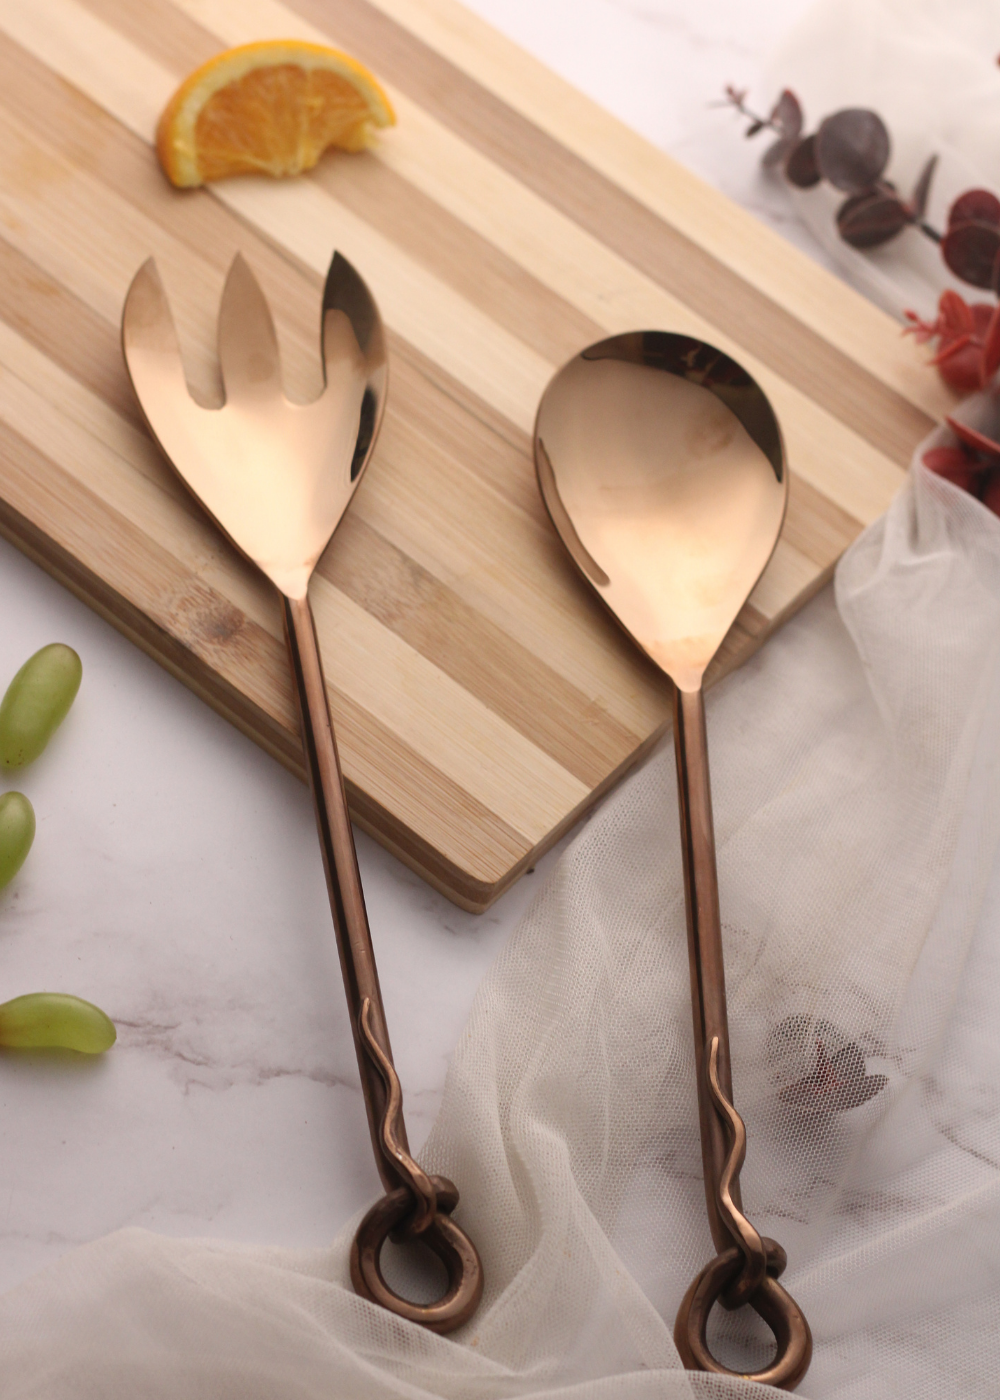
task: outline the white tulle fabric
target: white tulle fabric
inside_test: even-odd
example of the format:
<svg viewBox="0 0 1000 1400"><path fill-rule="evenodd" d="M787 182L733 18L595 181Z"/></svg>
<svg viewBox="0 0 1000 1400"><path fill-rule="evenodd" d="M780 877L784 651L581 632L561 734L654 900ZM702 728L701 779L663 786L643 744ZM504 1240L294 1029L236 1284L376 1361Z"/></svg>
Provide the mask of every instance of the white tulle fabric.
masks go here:
<svg viewBox="0 0 1000 1400"><path fill-rule="evenodd" d="M1000 524L976 501L920 468L904 495L846 554L830 589L709 698L709 723L737 1096L751 1143L743 1178L747 1213L789 1250L787 1285L812 1321L817 1351L801 1392L818 1400L920 1400L985 1395L1000 1366ZM653 759L587 826L482 985L452 1064L440 1118L421 1157L461 1185L460 1215L481 1247L488 1286L478 1317L453 1339L435 1337L355 1297L345 1272L350 1229L330 1249L306 1253L161 1238L131 1229L79 1249L0 1300L0 1377L10 1400L424 1400L504 1400L508 1397L620 1400L760 1395L746 1383L684 1373L671 1340L673 1316L687 1283L712 1254L702 1195L673 752ZM719 1352L752 1368L767 1359L762 1333L737 1315L723 1321Z"/></svg>

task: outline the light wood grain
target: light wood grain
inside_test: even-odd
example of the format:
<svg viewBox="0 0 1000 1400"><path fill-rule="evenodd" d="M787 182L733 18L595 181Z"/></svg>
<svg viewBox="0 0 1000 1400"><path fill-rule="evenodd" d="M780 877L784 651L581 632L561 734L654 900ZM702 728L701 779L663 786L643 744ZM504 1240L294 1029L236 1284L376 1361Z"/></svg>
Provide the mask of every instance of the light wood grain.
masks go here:
<svg viewBox="0 0 1000 1400"><path fill-rule="evenodd" d="M208 404L222 401L214 348L215 317L226 268L238 249L249 258L276 312L288 392L305 402L319 390L318 307L323 275L335 246L355 262L376 293L390 334L391 386L385 425L367 476L316 575L312 595L353 811L359 822L457 902L481 910L658 740L670 708L664 683L581 584L545 516L534 481L529 438L539 394L555 368L594 338L639 326L678 330L709 339L740 360L771 396L786 434L792 470L789 514L775 557L726 641L712 675L735 666L827 579L844 547L889 504L914 445L946 403L940 386L888 319L448 0L5 0L0 9L0 530L286 765L302 770L276 597L211 527L149 441L123 371L117 332L124 292L140 262L154 253L169 287L193 391ZM369 154L327 156L309 176L290 182L243 179L180 194L163 180L150 147L157 114L181 76L222 47L270 34L332 41L350 49L385 79L401 121Z"/></svg>

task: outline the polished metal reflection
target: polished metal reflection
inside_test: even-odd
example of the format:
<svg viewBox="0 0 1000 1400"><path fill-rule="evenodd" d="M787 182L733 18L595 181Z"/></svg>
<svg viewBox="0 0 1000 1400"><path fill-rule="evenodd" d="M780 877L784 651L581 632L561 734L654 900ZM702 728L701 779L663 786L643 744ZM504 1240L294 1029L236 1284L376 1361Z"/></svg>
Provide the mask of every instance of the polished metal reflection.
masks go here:
<svg viewBox="0 0 1000 1400"><path fill-rule="evenodd" d="M483 1274L475 1247L451 1217L459 1196L451 1181L424 1173L408 1152L400 1086L393 1063L344 788L308 593L310 576L360 482L383 418L389 365L383 324L368 288L347 260L337 254L330 265L322 302L321 335L325 387L313 404L295 405L283 393L276 333L264 295L244 259L237 255L226 279L219 316L218 346L226 403L219 410L198 406L188 392L176 332L162 284L152 259L139 270L126 297L122 330L124 355L132 383L152 433L183 480L229 538L271 580L282 596L286 636L299 704L303 742L376 1162L387 1193L367 1214L355 1237L350 1270L356 1288L364 1297L437 1332L449 1332L470 1318L482 1296ZM378 1256L389 1231L396 1237L418 1237L443 1259L449 1280L445 1295L433 1304L414 1304L393 1292L382 1276Z"/></svg>
<svg viewBox="0 0 1000 1400"><path fill-rule="evenodd" d="M749 1301L774 1330L780 1354L756 1379L791 1389L809 1364L811 1340L805 1318L776 1281L785 1259L780 1247L760 1236L743 1213L738 1180L746 1136L733 1100L721 930L702 685L706 670L761 575L778 540L787 502L788 479L780 428L764 392L737 362L698 339L662 332L636 332L605 340L580 353L557 373L542 396L535 427L535 459L540 488L550 516L576 565L628 633L674 683L674 717L701 1135L709 1222L719 1255L695 1280L678 1316L675 1338L687 1366L728 1373L710 1354L705 1338L708 1313L718 1297L730 1308Z"/></svg>
<svg viewBox="0 0 1000 1400"><path fill-rule="evenodd" d="M358 485L384 411L387 386L387 357L384 333L366 288L345 258L335 255L324 290L321 336L326 386L317 400L304 406L291 402L283 392L275 328L267 302L245 259L237 254L225 282L218 324L218 353L225 393L223 409L202 408L188 393L175 327L155 263L151 258L137 273L127 296L123 321L123 342L129 374L149 426L175 469L228 536L288 598L304 599L311 574ZM356 324L351 315L362 308Z"/></svg>
<svg viewBox="0 0 1000 1400"><path fill-rule="evenodd" d="M575 357L556 375L542 399L535 430L539 480L554 522L565 539L569 522L575 537L566 543L579 566L632 637L683 690L697 690L708 665L760 575L774 547L785 509L786 481L779 428L759 387L731 359L692 339L658 332L616 337Z"/></svg>

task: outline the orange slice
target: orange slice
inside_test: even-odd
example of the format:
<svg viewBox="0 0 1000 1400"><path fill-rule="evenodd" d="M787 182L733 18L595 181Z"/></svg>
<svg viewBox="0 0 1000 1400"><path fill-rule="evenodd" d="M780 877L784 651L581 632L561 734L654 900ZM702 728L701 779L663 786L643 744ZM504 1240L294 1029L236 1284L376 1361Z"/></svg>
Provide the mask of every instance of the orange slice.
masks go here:
<svg viewBox="0 0 1000 1400"><path fill-rule="evenodd" d="M311 169L329 146L356 152L368 145L374 128L392 126L396 118L387 96L373 75L360 63L338 50L297 40L271 40L238 46L217 55L192 73L173 94L159 121L156 140L157 154L171 183L184 188L233 175L256 172L280 177Z"/></svg>

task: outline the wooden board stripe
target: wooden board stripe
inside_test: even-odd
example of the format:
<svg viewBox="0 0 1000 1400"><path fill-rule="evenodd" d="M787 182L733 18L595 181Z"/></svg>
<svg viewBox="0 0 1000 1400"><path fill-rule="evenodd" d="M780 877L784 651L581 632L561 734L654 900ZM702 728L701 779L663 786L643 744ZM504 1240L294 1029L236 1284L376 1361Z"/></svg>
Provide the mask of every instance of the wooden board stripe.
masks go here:
<svg viewBox="0 0 1000 1400"><path fill-rule="evenodd" d="M898 347L896 329L756 225L553 79L549 102L536 65L442 0L290 0L4 0L0 31L0 529L292 769L302 768L276 598L206 521L147 439L120 361L117 326L124 292L138 264L154 252L169 287L193 391L207 403L221 402L213 327L224 273L238 248L248 256L276 310L288 392L305 401L318 391L318 290L334 244L355 261L375 290L389 328L393 378L386 421L371 468L315 580L313 596L353 811L365 827L463 905L481 909L657 740L668 711L665 684L581 586L547 520L533 478L529 439L537 398L554 367L595 337L643 325L688 331L734 353L762 383L783 419L793 470L789 516L775 558L720 652L714 676L738 663L827 579L843 547L886 506L942 398L934 377ZM149 151L158 110L180 77L223 45L270 34L329 39L351 49L388 80L401 124L365 157L331 156L297 182L238 180L183 195L168 188Z"/></svg>
<svg viewBox="0 0 1000 1400"><path fill-rule="evenodd" d="M455 0L370 0L363 20L391 19L400 31L436 58L446 60L452 73L481 87L654 212L767 298L935 418L947 410L953 399L900 339L898 325L861 295L834 278L817 278L813 261L766 226L662 153ZM321 0L294 0L296 10L324 24ZM204 16L231 8L228 0L199 0L198 7ZM278 8L262 0L255 16L280 23ZM392 31L381 30L382 41L390 40ZM338 6L337 31L343 30Z"/></svg>
<svg viewBox="0 0 1000 1400"><path fill-rule="evenodd" d="M705 247L528 119L366 0L347 0L336 9L336 35L390 77L410 96L524 184L536 191L715 325L726 325L737 343L863 433L896 460L908 462L907 444L928 430L928 413L938 413L946 400L932 377L911 373L908 356L897 355L908 366L902 386L894 387L861 365L853 338L849 355L782 306ZM332 26L321 0L290 0L289 9L312 21L318 35ZM229 18L234 8L230 0L217 0L198 9ZM782 263L797 252L773 235L772 256ZM279 5L260 6L275 27L282 22ZM866 320L873 309L863 303ZM241 5L244 26L248 7ZM847 299L862 300L849 290Z"/></svg>
<svg viewBox="0 0 1000 1400"><path fill-rule="evenodd" d="M418 306L407 305L403 330L423 339L423 350L444 369L459 374L474 391L488 395L494 408L524 430L530 426L535 403L552 366L517 349L517 343L495 328L493 335L482 333L483 321L469 303L448 300L441 292L442 284L428 282L417 288L411 262L396 259L388 245L374 246L372 237L345 218L344 211L324 204L314 181L304 181L278 195L255 182L230 182L218 196L318 273L328 259L327 237L300 236L301 229L337 228L339 245L350 255L365 255L369 274L392 322L394 310L411 295ZM743 360L770 394L788 427L791 458L810 479L825 475L829 457L837 452L843 465L836 484L854 488L840 495L838 504L863 522L875 517L898 480L885 458L856 433L833 419L789 385L743 354ZM654 309L673 313L666 323L712 338L723 348L740 355L740 347L708 325L671 305ZM520 353L522 374L516 382L506 380L503 393L498 393L498 377ZM424 317L433 315L445 332L430 339L420 336ZM111 53L117 63L123 56L99 35L101 52ZM150 85L156 72L133 63ZM494 373L479 373L480 360ZM198 306L208 301L202 289ZM662 314L653 323L664 323Z"/></svg>

